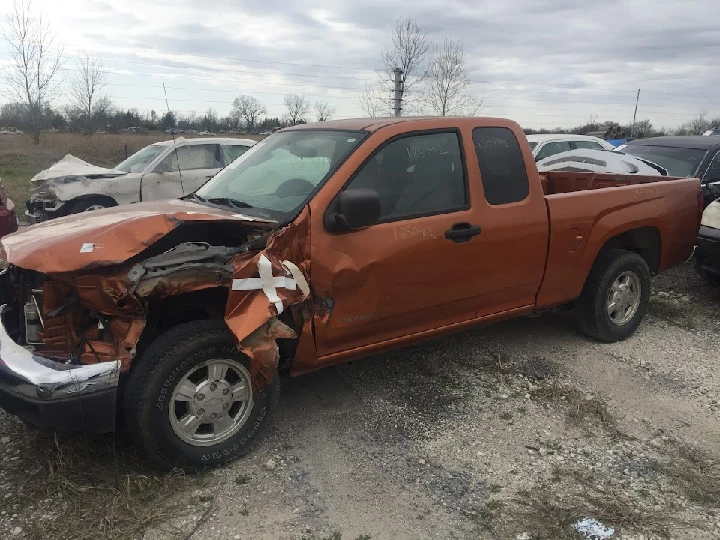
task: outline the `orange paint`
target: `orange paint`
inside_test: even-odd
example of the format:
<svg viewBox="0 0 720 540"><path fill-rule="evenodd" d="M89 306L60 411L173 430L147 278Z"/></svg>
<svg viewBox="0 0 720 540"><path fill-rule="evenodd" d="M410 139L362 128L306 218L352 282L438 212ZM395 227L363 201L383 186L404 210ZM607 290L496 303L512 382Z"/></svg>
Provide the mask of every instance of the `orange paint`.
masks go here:
<svg viewBox="0 0 720 540"><path fill-rule="evenodd" d="M657 258L654 270L662 271L689 257L697 231L696 208L699 180L555 172L540 176L521 128L512 121L484 118L395 118L338 121L292 127L288 131L316 129L365 130L368 136L325 182L292 222L279 229L277 223L189 202L173 201L123 206L46 222L1 239L1 254L12 264L49 275L44 289L45 353L59 359L70 354L77 343L82 343L80 358L84 363L120 359L126 371L145 326L148 307L158 300L192 292L221 288L229 290L223 318L250 359L254 387L268 385L281 357L275 340L298 338L291 371L299 374L403 345L573 301L578 296L599 251L614 242ZM356 230L333 234L325 229L325 214L342 189L375 151L392 138L427 130L451 130L459 135L466 173L468 205L458 210L376 224ZM231 259L228 273L189 268L133 286L127 272L143 258L141 254L183 224L204 221L247 227L268 235L265 248L238 253ZM526 199L498 205L488 204L472 132L479 127L508 128L518 141L530 186ZM276 287L276 303L261 289L233 289L233 280L258 280L261 260L267 261L272 278L293 278L288 262L297 267L312 289L309 297L299 288ZM480 226L481 233L458 244L444 236L457 222ZM82 327L90 309L110 318L109 328ZM62 305L74 289L79 303L60 316L48 319L48 314ZM203 240L215 246L225 246L223 236Z"/></svg>

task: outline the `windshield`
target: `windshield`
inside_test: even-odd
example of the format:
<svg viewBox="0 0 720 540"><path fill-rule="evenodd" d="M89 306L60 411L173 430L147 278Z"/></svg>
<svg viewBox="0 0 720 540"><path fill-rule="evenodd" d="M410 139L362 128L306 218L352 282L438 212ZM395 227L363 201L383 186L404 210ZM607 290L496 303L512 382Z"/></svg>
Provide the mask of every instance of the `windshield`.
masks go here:
<svg viewBox="0 0 720 540"><path fill-rule="evenodd" d="M232 201L229 206L242 205L243 213L260 215L281 221L292 216L314 190L343 159L359 145L366 133L317 130L301 130L274 134L253 146L199 189L196 195L210 202Z"/></svg>
<svg viewBox="0 0 720 540"><path fill-rule="evenodd" d="M666 169L669 176L690 177L695 176L700 165L706 153L706 150L657 146L635 145L627 145L622 150L622 152L650 161Z"/></svg>
<svg viewBox="0 0 720 540"><path fill-rule="evenodd" d="M536 142L529 142L529 143L531 150L534 150L538 143Z"/></svg>
<svg viewBox="0 0 720 540"><path fill-rule="evenodd" d="M126 159L114 168L127 173L142 172L147 166L151 162L167 148L167 146L159 144L153 144L142 149Z"/></svg>

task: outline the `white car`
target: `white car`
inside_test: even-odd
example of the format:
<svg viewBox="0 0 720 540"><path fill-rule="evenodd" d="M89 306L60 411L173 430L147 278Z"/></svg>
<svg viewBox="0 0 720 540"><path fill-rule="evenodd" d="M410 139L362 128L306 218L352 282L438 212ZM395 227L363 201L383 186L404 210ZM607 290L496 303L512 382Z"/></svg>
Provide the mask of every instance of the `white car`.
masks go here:
<svg viewBox="0 0 720 540"><path fill-rule="evenodd" d="M538 134L526 136L532 150L536 162L562 152L578 149L613 150L615 147L606 141L597 137L584 135L562 134Z"/></svg>
<svg viewBox="0 0 720 540"><path fill-rule="evenodd" d="M34 223L56 217L118 205L177 198L195 191L219 171L254 145L255 141L248 139L224 138L201 138L187 139L180 137L174 140L160 142L147 146L111 169L97 167L71 155L67 155L60 161L31 179L31 197L27 204L27 215Z"/></svg>
<svg viewBox="0 0 720 540"><path fill-rule="evenodd" d="M552 155L537 162L537 168L540 173L554 171L594 172L608 174L632 174L652 176L668 176L667 170L652 162L619 152L594 149L576 149Z"/></svg>

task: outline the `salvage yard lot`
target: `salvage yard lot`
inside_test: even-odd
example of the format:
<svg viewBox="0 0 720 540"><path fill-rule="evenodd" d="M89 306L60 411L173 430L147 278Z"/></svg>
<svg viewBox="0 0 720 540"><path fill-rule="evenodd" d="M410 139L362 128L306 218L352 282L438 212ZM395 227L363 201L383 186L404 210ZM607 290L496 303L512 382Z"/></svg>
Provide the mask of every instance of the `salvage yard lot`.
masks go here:
<svg viewBox="0 0 720 540"><path fill-rule="evenodd" d="M68 153L95 165L112 168L126 158L126 151L130 155L152 143L170 139L171 135L156 131L143 134L95 134L89 137L73 133L42 133L40 146L34 145L30 137L14 135L0 135L0 180L17 207L19 216L22 220L25 207L25 201L29 198L30 178L60 160ZM254 136L236 135L242 138L258 138Z"/></svg>
<svg viewBox="0 0 720 540"><path fill-rule="evenodd" d="M718 368L720 291L702 283L687 264L656 279L649 315L636 335L624 342L601 346L576 333L570 314L543 315L477 330L286 381L274 423L249 456L223 468L194 475L159 475L141 463L121 432L114 437L57 436L30 431L14 419L0 412L0 538L59 539L253 539L518 538L583 538L571 528L580 518L592 518L615 530L615 538L720 538L720 372Z"/></svg>
<svg viewBox="0 0 720 540"><path fill-rule="evenodd" d="M69 153L93 164L105 167L112 167L125 159L125 145L129 155L152 143L171 138L168 134L157 132L146 134L95 134L89 137L80 134L68 133L42 133L40 146L33 145L31 137L14 135L0 135L0 180L7 189L8 195L24 213L25 201L29 198L30 178L53 164Z"/></svg>

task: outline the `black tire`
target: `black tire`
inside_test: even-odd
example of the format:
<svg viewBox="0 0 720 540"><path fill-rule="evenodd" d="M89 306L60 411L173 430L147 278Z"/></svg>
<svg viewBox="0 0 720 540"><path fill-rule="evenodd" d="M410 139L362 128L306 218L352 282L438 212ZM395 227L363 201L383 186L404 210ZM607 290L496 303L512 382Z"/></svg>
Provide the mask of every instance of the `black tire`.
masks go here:
<svg viewBox="0 0 720 540"><path fill-rule="evenodd" d="M587 279L584 287L575 305L575 315L580 329L588 336L599 341L609 343L623 340L631 336L638 328L647 310L651 291L651 277L649 268L645 260L636 253L620 249L611 249L601 251L596 260ZM638 278L640 285L640 301L639 306L632 318L622 325L615 324L607 312L606 302L612 285L624 272L631 272Z"/></svg>
<svg viewBox="0 0 720 540"><path fill-rule="evenodd" d="M117 205L113 199L98 196L78 200L70 203L67 210L67 215L76 214L89 211L94 207L98 207L107 208ZM94 208L99 209L101 208Z"/></svg>
<svg viewBox="0 0 720 540"><path fill-rule="evenodd" d="M196 446L182 440L174 431L170 419L170 398L179 381L187 374L207 360L219 357L237 362L248 369L248 358L237 350L234 337L223 321L196 321L174 327L154 340L137 360L137 364L130 373L124 396L124 418L129 431L137 443L152 462L163 469L180 468L190 470L217 466L243 456L251 449L252 445L268 422L269 414L275 407L279 392L279 377L277 376L269 387L253 395L253 404L246 421L238 431L228 438L211 446Z"/></svg>

